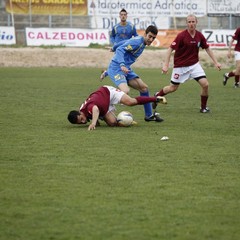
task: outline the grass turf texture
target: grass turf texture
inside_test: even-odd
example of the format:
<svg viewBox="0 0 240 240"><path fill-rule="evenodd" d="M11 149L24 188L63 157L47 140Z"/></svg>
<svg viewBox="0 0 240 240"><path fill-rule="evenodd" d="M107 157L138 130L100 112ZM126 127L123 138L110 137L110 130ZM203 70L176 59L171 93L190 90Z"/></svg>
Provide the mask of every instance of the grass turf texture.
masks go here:
<svg viewBox="0 0 240 240"><path fill-rule="evenodd" d="M210 83L210 96L209 100L210 114L199 114L200 101L198 85L193 80L181 86L178 91L167 96L169 105L157 107L165 121L162 123L144 122L143 106L131 107L119 106L118 111L126 110L131 112L138 124L128 128L109 128L101 121L102 126L93 131L87 131L87 127L71 125L67 120L69 110L76 109L89 93L102 84L98 81L100 69L36 68L0 68L0 93L1 98L0 111L1 144L0 191L0 239L16 240L69 239L105 239L157 239L196 240L209 239L224 240L228 239L236 240L240 239L239 134L239 89L232 88L231 79L224 88L222 82L222 73L215 70L206 70ZM170 75L164 76L160 74L160 70L150 69L137 69L136 71L148 84L152 94L168 83ZM169 136L170 141L160 141L161 136ZM130 96L138 96L137 91L131 89ZM103 84L112 84L107 77Z"/></svg>

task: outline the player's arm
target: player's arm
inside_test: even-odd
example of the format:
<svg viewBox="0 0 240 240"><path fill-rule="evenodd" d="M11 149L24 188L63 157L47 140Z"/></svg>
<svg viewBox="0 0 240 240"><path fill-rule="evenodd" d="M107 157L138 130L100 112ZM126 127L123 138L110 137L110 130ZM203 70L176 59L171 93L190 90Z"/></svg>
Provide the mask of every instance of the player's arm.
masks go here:
<svg viewBox="0 0 240 240"><path fill-rule="evenodd" d="M214 55L212 50L208 47L208 48L205 49L205 50L209 56L212 60L216 68L219 68L217 69L221 70L221 64L217 62L217 61Z"/></svg>
<svg viewBox="0 0 240 240"><path fill-rule="evenodd" d="M136 28L133 24L133 34L131 34L135 37L139 35L138 34L136 30Z"/></svg>
<svg viewBox="0 0 240 240"><path fill-rule="evenodd" d="M172 52L173 50L170 46L167 50L164 63L162 67L162 73L165 73L165 75L168 71L170 61Z"/></svg>
<svg viewBox="0 0 240 240"><path fill-rule="evenodd" d="M115 53L116 59L119 64L122 71L126 74L130 71L129 70L126 66L126 65L125 61L124 56L128 51L128 44L129 46L128 42L127 45L125 40L125 43L121 45L118 47L117 48Z"/></svg>
<svg viewBox="0 0 240 240"><path fill-rule="evenodd" d="M91 123L88 128L88 130L94 130L96 127L97 121L99 117L99 109L97 105L94 105L92 109L92 119Z"/></svg>
<svg viewBox="0 0 240 240"><path fill-rule="evenodd" d="M120 66L122 71L126 74L129 73L130 69L126 65L124 56L128 54L132 54L132 52L133 52L139 48L142 43L138 40L131 38L133 39L125 40L124 43L117 48L116 51L115 55L118 63L119 63Z"/></svg>
<svg viewBox="0 0 240 240"><path fill-rule="evenodd" d="M117 48L123 44L125 44L123 43L127 40L123 40L119 42L114 44L112 48L112 51L115 52Z"/></svg>
<svg viewBox="0 0 240 240"><path fill-rule="evenodd" d="M113 45L115 44L115 38L116 36L115 29L114 27L110 33L110 44Z"/></svg>

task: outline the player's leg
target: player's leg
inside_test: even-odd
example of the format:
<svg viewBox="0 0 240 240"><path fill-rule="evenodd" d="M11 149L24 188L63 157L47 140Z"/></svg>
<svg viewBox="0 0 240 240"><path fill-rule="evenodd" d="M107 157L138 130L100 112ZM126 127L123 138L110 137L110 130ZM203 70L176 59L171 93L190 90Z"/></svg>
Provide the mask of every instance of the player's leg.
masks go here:
<svg viewBox="0 0 240 240"><path fill-rule="evenodd" d="M239 75L235 75L235 81L234 86L235 88L239 88L239 84L240 76Z"/></svg>
<svg viewBox="0 0 240 240"><path fill-rule="evenodd" d="M119 84L118 87L120 90L127 94L129 94L130 90L129 86L128 86L127 82L123 82Z"/></svg>
<svg viewBox="0 0 240 240"><path fill-rule="evenodd" d="M102 81L106 76L107 78L108 74L107 70L102 70L100 77L100 81Z"/></svg>
<svg viewBox="0 0 240 240"><path fill-rule="evenodd" d="M156 92L156 96L163 96L176 91L180 85L180 83L178 83L171 81L170 85L163 87L157 94Z"/></svg>
<svg viewBox="0 0 240 240"><path fill-rule="evenodd" d="M229 72L223 74L223 85L225 86L227 83L228 79L235 76L235 71L237 70L233 70Z"/></svg>
<svg viewBox="0 0 240 240"><path fill-rule="evenodd" d="M128 81L129 86L130 86L135 89L139 91L141 97L148 97L150 96L148 88L148 87L138 76ZM145 120L146 121L153 121L160 122L164 120L161 118L160 118L159 114L155 113L152 112L152 107L150 102L144 104Z"/></svg>
<svg viewBox="0 0 240 240"><path fill-rule="evenodd" d="M121 99L120 102L121 103L128 106L142 105L148 103L153 102L157 103L162 102L160 103L166 104L167 102L165 98L156 97L152 97L140 96L133 98L126 94L124 94Z"/></svg>
<svg viewBox="0 0 240 240"><path fill-rule="evenodd" d="M123 96L126 96L130 98L128 95L119 89L116 88L112 86L104 86L108 88L110 95L108 111L106 115L104 117L105 122L110 126L118 126L117 118L115 112L116 112L116 108L115 105L121 103L121 100Z"/></svg>
<svg viewBox="0 0 240 240"><path fill-rule="evenodd" d="M139 91L140 92L140 96L149 97L150 95L148 90L148 86L138 77L136 78L134 78L128 81L129 86L130 86L135 89ZM148 103L144 105L145 117L149 117L152 116L152 108L150 103Z"/></svg>
<svg viewBox="0 0 240 240"><path fill-rule="evenodd" d="M155 93L154 96L158 97L156 96L158 96L162 97L168 94L169 93L173 92L177 90L180 84L181 83L176 83L170 82L172 83L168 86L166 86L160 90L161 91ZM156 109L157 105L156 103L152 103L152 108L155 109Z"/></svg>
<svg viewBox="0 0 240 240"><path fill-rule="evenodd" d="M181 83L183 83L187 80L189 79L190 73L188 71L186 72L182 69L184 68L174 68L171 75L171 81L169 85L164 87L158 91L155 95L156 96L163 96L176 91L179 87Z"/></svg>
<svg viewBox="0 0 240 240"><path fill-rule="evenodd" d="M207 108L208 94L209 83L208 80L205 78L207 77L203 77L199 79L196 79L199 84L201 87L201 94L200 92L201 99L201 103L200 112L203 113L208 113L210 111L208 107Z"/></svg>
<svg viewBox="0 0 240 240"><path fill-rule="evenodd" d="M240 59L238 60L236 60L236 66L235 75L240 75Z"/></svg>
<svg viewBox="0 0 240 240"><path fill-rule="evenodd" d="M232 72L226 72L228 73L224 73L223 76L223 85L225 86L226 85L229 78L230 78L229 74Z"/></svg>
<svg viewBox="0 0 240 240"><path fill-rule="evenodd" d="M193 79L197 81L201 88L200 97L201 101L200 112L203 113L207 113L210 111L208 107L207 108L207 103L209 94L208 91L209 87L209 83L206 77L205 71L203 70L202 66L198 63L195 64L191 66L191 70L190 79Z"/></svg>
<svg viewBox="0 0 240 240"><path fill-rule="evenodd" d="M128 94L130 90L126 77L123 73L120 67L119 66L111 65L112 66L108 68L108 74L111 80L115 86L125 93Z"/></svg>
<svg viewBox="0 0 240 240"><path fill-rule="evenodd" d="M110 93L110 98L108 111L107 113L104 117L104 121L110 126L118 126L118 124L116 114L116 109L115 105L120 103L131 106L137 105L138 103L137 99L132 98L128 95L122 91L112 86L106 86L108 89ZM152 99L155 100L156 98Z"/></svg>
<svg viewBox="0 0 240 240"><path fill-rule="evenodd" d="M240 85L239 86L240 75L240 59L238 61L237 59L236 62L236 69L235 76L236 74L235 81L235 88L239 87ZM240 56L240 52L239 54ZM239 58L240 58L240 57L239 55Z"/></svg>
<svg viewBox="0 0 240 240"><path fill-rule="evenodd" d="M111 110L113 111L108 111L106 115L105 115L103 119L107 124L108 126L113 127L118 125L117 120L115 113L115 111Z"/></svg>

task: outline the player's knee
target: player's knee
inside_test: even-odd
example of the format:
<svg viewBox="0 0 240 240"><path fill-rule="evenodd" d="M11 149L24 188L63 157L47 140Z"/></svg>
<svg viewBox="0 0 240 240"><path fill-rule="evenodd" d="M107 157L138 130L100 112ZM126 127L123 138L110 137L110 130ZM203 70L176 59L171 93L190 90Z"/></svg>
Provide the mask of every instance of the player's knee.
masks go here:
<svg viewBox="0 0 240 240"><path fill-rule="evenodd" d="M117 87L122 91L127 94L129 94L130 90L130 88L128 86L120 85Z"/></svg>
<svg viewBox="0 0 240 240"><path fill-rule="evenodd" d="M127 95L129 95L130 89L126 89L128 90L124 91Z"/></svg>
<svg viewBox="0 0 240 240"><path fill-rule="evenodd" d="M129 99L128 100L128 104L127 105L129 106L133 106L137 104L137 100L135 98L131 98Z"/></svg>
<svg viewBox="0 0 240 240"><path fill-rule="evenodd" d="M202 87L204 89L208 89L209 86L209 82L207 80L203 82Z"/></svg>
<svg viewBox="0 0 240 240"><path fill-rule="evenodd" d="M140 89L141 94L142 93L144 93L148 92L148 86L142 86Z"/></svg>
<svg viewBox="0 0 240 240"><path fill-rule="evenodd" d="M123 104L129 106L133 106L137 104L137 100L134 98L127 98L125 99Z"/></svg>
<svg viewBox="0 0 240 240"><path fill-rule="evenodd" d="M115 119L116 120L111 119L113 120L109 120L106 122L108 126L113 127L117 126L117 120Z"/></svg>
<svg viewBox="0 0 240 240"><path fill-rule="evenodd" d="M239 77L240 73L240 68L235 71L235 75L238 75Z"/></svg>

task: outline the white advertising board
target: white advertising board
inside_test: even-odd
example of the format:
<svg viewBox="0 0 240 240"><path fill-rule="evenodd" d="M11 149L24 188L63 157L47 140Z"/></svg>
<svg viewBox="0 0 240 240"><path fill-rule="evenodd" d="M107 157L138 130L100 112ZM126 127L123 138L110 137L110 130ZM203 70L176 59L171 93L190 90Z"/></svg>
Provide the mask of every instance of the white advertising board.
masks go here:
<svg viewBox="0 0 240 240"><path fill-rule="evenodd" d="M26 38L27 46L39 46L44 45L51 46L58 46L81 47L86 47L90 45L88 44L94 43L102 45L109 44L109 35L108 30L100 29L86 29L66 28L26 28Z"/></svg>
<svg viewBox="0 0 240 240"><path fill-rule="evenodd" d="M127 0L129 1L121 0L101 0L95 1L91 0L93 1L88 1L88 16L118 16L121 9L123 8L127 11L129 16L138 17L148 16L148 17L152 16L185 17L190 14L194 14L199 17L206 15L206 0L147 0L143 1L135 0Z"/></svg>
<svg viewBox="0 0 240 240"><path fill-rule="evenodd" d="M232 38L233 33L234 35L235 30L228 30L224 29L218 30L207 29L203 29L202 32L205 37L206 38L208 43L211 46L209 47L220 48L228 48L229 42Z"/></svg>
<svg viewBox="0 0 240 240"><path fill-rule="evenodd" d="M203 28L202 33L207 40L207 43L211 46L209 47L216 48L228 48L229 43L232 38L233 33L234 35L235 30L221 29L222 30L204 29Z"/></svg>
<svg viewBox="0 0 240 240"><path fill-rule="evenodd" d="M169 17L156 16L152 16L146 17L148 16L138 17L132 17L128 16L127 21L129 21L135 25L136 29L143 30L144 30L150 25L154 25L159 29L169 29L171 21ZM112 17L106 16L92 16L91 19L91 27L94 28L100 28L105 29L112 30L112 27L118 23L120 22L119 16Z"/></svg>
<svg viewBox="0 0 240 240"><path fill-rule="evenodd" d="M211 14L240 14L240 1L238 0L208 0L207 3L208 9L208 13Z"/></svg>
<svg viewBox="0 0 240 240"><path fill-rule="evenodd" d="M11 45L16 44L15 28L13 27L0 26L0 45Z"/></svg>

